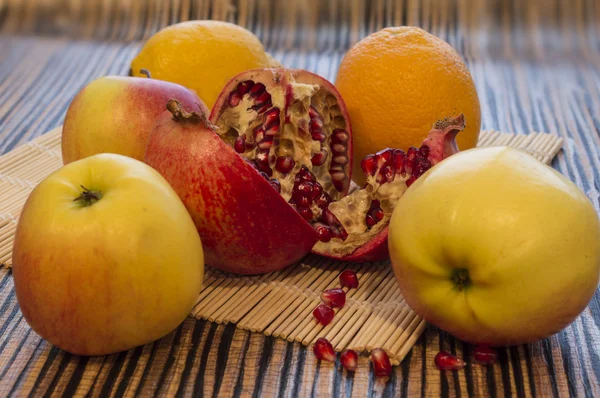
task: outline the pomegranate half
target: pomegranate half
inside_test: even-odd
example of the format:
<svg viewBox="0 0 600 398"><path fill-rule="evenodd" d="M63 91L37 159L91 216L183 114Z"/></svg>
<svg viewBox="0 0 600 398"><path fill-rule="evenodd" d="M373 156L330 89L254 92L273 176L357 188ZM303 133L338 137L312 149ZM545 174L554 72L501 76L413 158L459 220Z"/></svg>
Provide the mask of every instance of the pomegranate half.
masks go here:
<svg viewBox="0 0 600 398"><path fill-rule="evenodd" d="M281 269L300 259L309 252L318 239L316 231L286 202L263 176L221 139L199 107L196 111L183 109L179 101L171 100L150 135L145 154L145 162L162 174L178 194L189 212L202 238L206 263L224 271L241 274L260 274Z"/></svg>

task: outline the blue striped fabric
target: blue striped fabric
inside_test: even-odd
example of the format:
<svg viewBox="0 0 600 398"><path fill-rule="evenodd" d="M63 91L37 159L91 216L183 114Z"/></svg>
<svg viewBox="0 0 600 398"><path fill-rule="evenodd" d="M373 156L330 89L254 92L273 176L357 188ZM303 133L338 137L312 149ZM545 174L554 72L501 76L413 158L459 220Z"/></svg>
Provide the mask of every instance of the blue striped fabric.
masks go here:
<svg viewBox="0 0 600 398"><path fill-rule="evenodd" d="M333 81L340 60L347 48L370 32L392 25L418 25L448 41L461 53L473 74L482 104L482 128L526 134L533 131L554 132L565 139L564 149L551 164L585 191L599 211L600 151L600 3L593 0L508 1L464 0L357 0L320 2L316 0L205 1L185 0L92 0L85 2L70 0L6 0L0 3L0 153L5 153L61 124L71 98L92 79L109 74L125 75L143 40L165 25L182 20L210 18L234 21L254 31L274 57L287 66L310 69ZM430 326L387 385L380 385L369 371L369 362L362 357L357 374L352 377L334 367L316 363L310 351L296 343L290 343L192 318L159 342L111 357L81 358L68 355L42 341L27 326L17 306L10 272L0 270L0 395L89 394L95 396L134 394L238 396L308 396L435 395L600 396L600 297L597 293L589 306L571 326L555 336L531 345L501 350L499 364L490 369L469 365L464 372L441 374L432 366L433 357L442 347L468 358L470 347Z"/></svg>

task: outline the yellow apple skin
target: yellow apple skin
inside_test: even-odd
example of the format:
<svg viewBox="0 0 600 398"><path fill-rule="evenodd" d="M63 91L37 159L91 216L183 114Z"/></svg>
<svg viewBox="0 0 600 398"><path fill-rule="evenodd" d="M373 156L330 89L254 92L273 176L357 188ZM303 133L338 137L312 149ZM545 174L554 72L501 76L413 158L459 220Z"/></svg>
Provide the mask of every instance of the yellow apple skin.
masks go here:
<svg viewBox="0 0 600 398"><path fill-rule="evenodd" d="M435 166L417 180L405 193L392 214L388 240L393 270L408 305L429 322L467 342L495 346L507 346L536 341L558 332L570 323L584 310L597 288L600 276L600 225L597 213L586 195L574 184L561 174L520 150L503 147L471 149L454 155ZM460 268L466 270L469 280L461 290L452 278Z"/></svg>
<svg viewBox="0 0 600 398"><path fill-rule="evenodd" d="M105 76L92 81L75 96L66 113L63 126L61 147L63 162L65 164L99 153L116 153L143 161L147 140L156 120L166 109L167 102L172 98L177 99L187 110L201 110L208 113L206 106L196 93L178 84L147 78L135 77Z"/></svg>
<svg viewBox="0 0 600 398"><path fill-rule="evenodd" d="M155 340L169 333L186 318L198 297L204 276L204 257L201 240L189 214L176 194L161 175L142 162L117 154L98 154L66 165L38 184L26 201L17 226L13 251L13 273L17 299L24 317L33 330L49 342L70 353L84 355L103 355L129 349ZM81 185L90 190L102 192L102 197L87 207L73 200L82 193Z"/></svg>

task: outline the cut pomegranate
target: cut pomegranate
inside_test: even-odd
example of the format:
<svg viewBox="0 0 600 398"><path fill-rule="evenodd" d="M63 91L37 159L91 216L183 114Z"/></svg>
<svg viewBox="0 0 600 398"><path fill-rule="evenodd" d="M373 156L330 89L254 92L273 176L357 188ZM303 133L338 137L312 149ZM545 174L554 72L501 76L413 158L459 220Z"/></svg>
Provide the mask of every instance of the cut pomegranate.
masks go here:
<svg viewBox="0 0 600 398"><path fill-rule="evenodd" d="M209 120L217 126L219 135L243 156L256 162L259 169L280 182L282 196L288 201L295 199L296 176L303 169L315 176L314 182L318 182L321 191L334 200L340 199L347 194L351 179L352 144L350 123L344 102L334 86L322 77L304 70L276 68L272 69L256 69L243 72L228 82L213 107ZM321 210L309 212L305 209L313 207L314 198L310 197L299 211L307 221L313 221L321 215Z"/></svg>
<svg viewBox="0 0 600 398"><path fill-rule="evenodd" d="M474 350L474 355L475 361L481 364L488 365L493 365L496 361L497 355L495 350L489 347L485 346L476 346Z"/></svg>
<svg viewBox="0 0 600 398"><path fill-rule="evenodd" d="M340 361L343 367L349 371L355 371L357 367L358 359L358 354L353 350L348 349L348 350L343 351L340 356Z"/></svg>
<svg viewBox="0 0 600 398"><path fill-rule="evenodd" d="M388 377L391 375L392 369L391 363L387 354L384 350L379 348L374 348L371 353L371 359L373 364L374 372L377 377Z"/></svg>
<svg viewBox="0 0 600 398"><path fill-rule="evenodd" d="M324 325L328 325L333 319L335 314L334 310L330 307L324 304L320 304L315 308L313 312L313 316L317 319L318 322Z"/></svg>
<svg viewBox="0 0 600 398"><path fill-rule="evenodd" d="M422 175L439 162L458 151L455 140L456 136L466 125L462 114L457 117L438 122L429 133L420 148L411 147L406 151L388 148L367 156L362 160L361 165L367 181L364 187L336 201L332 199L323 209L319 218L318 212L313 213L313 226L315 220L321 228L327 226L332 232L327 240L320 239L313 249L314 253L337 259L348 261L380 261L389 258L387 244L388 222L398 201L407 188ZM307 172L309 180L314 180L314 176Z"/></svg>
<svg viewBox="0 0 600 398"><path fill-rule="evenodd" d="M330 362L335 362L335 353L333 348L330 342L324 338L319 338L315 343L313 347L313 351L318 360L324 360Z"/></svg>
<svg viewBox="0 0 600 398"><path fill-rule="evenodd" d="M466 365L464 361L449 353L445 351L441 351L435 356L434 361L436 366L439 370L446 371L459 370L463 369Z"/></svg>
<svg viewBox="0 0 600 398"><path fill-rule="evenodd" d="M344 306L346 301L346 293L340 288L332 288L334 289L329 289L322 292L320 297L324 305L333 308L340 308Z"/></svg>
<svg viewBox="0 0 600 398"><path fill-rule="evenodd" d="M353 288L357 288L359 285L358 278L356 272L352 270L345 270L339 275L340 284L342 287Z"/></svg>

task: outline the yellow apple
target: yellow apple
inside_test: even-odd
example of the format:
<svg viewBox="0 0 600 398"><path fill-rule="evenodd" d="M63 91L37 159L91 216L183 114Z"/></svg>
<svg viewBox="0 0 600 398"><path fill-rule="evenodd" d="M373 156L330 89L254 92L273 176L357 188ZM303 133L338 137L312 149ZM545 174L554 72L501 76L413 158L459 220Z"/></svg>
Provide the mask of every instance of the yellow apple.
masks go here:
<svg viewBox="0 0 600 398"><path fill-rule="evenodd" d="M392 214L389 230L389 249L393 268L403 295L408 305L429 322L467 342L494 346L515 345L539 340L558 332L574 320L586 307L597 288L600 276L600 225L598 215L589 199L578 187L558 172L522 151L505 147L471 149L454 155L435 166L417 180L405 193Z"/></svg>
<svg viewBox="0 0 600 398"><path fill-rule="evenodd" d="M13 257L13 273L17 299L24 317L33 330L51 343L71 353L86 355L103 355L129 349L158 339L176 328L188 315L201 289L204 273L204 256L200 237L187 211L177 195L163 177L143 162L118 154L98 154L71 163L54 172L35 187L28 198L20 216L14 240Z"/></svg>

